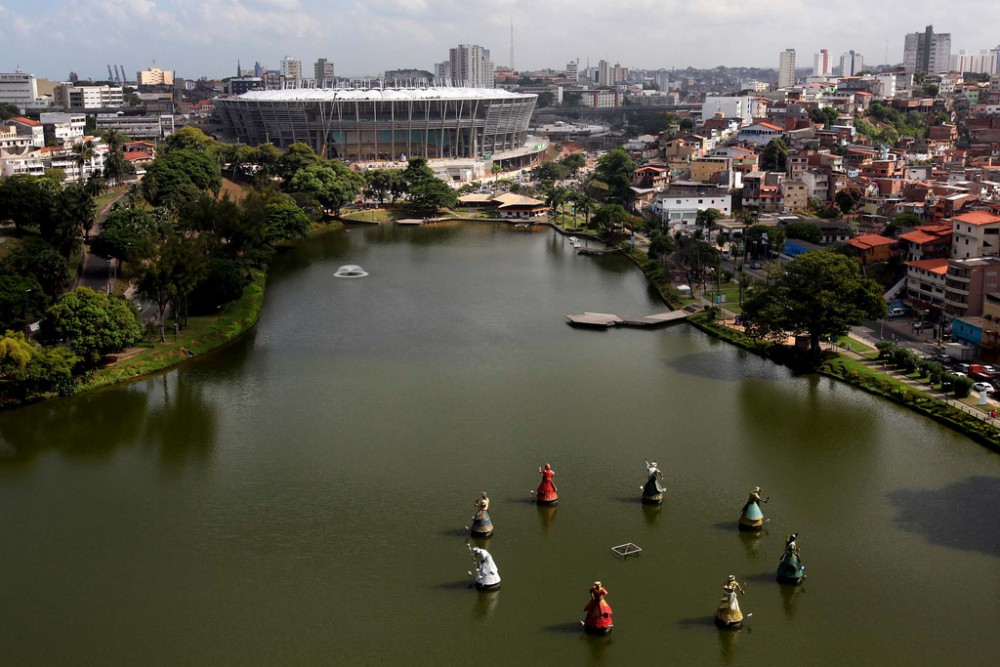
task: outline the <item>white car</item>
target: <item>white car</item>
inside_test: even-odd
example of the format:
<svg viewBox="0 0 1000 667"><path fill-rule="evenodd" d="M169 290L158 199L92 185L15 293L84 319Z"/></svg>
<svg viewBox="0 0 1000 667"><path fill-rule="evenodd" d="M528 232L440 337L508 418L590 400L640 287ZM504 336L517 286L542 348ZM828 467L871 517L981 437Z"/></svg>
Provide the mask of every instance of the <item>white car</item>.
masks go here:
<svg viewBox="0 0 1000 667"><path fill-rule="evenodd" d="M978 382L973 384L973 389L976 391L984 391L988 394L992 394L996 391L994 387L991 383L985 382Z"/></svg>

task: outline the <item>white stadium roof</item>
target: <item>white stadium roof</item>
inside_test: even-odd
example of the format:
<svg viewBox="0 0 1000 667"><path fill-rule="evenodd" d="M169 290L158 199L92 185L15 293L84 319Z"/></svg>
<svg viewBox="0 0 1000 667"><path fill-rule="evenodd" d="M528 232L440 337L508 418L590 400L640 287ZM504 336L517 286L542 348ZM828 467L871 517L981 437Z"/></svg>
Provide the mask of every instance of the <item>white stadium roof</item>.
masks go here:
<svg viewBox="0 0 1000 667"><path fill-rule="evenodd" d="M424 100L521 98L534 96L521 93L516 93L502 89L491 89L444 87L426 88L399 89L395 88L377 89L328 89L312 88L258 91L250 91L240 95L236 99L244 100L281 102L294 101L333 101L338 100L391 101Z"/></svg>

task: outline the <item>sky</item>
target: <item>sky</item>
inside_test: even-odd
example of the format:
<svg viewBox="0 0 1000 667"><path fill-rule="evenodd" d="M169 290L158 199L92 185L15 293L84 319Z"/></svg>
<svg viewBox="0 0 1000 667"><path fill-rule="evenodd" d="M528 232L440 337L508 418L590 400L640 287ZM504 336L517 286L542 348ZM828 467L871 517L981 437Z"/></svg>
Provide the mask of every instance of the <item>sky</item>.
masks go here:
<svg viewBox="0 0 1000 667"><path fill-rule="evenodd" d="M1000 39L995 29L1000 15L995 0L135 0L0 0L0 73L20 69L51 80L65 80L72 69L82 78L107 79L107 64L123 65L132 79L137 71L155 64L186 78L219 78L235 74L237 59L246 70L257 61L274 70L286 54L301 60L307 77L319 56L334 61L337 76L377 75L387 69L410 68L433 70L433 64L447 59L448 49L462 43L488 47L495 65L510 65L511 20L514 26L514 63L516 70L563 69L568 61L578 59L582 67L602 59L628 67L644 69L729 66L777 67L779 51L796 48L798 68L811 67L814 53L825 47L836 57L851 48L862 53L868 66L889 62L901 64L904 34L933 24L936 32L952 33L952 53L993 48Z"/></svg>

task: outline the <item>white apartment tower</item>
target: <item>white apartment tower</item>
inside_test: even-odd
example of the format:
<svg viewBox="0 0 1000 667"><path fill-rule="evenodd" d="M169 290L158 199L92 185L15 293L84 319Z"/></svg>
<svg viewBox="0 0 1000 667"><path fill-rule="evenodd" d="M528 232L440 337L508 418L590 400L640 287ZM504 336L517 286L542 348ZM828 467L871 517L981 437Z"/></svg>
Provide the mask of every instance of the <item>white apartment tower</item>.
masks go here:
<svg viewBox="0 0 1000 667"><path fill-rule="evenodd" d="M832 73L832 59L827 49L821 49L819 53L815 54L814 59L813 76L830 76Z"/></svg>
<svg viewBox="0 0 1000 667"><path fill-rule="evenodd" d="M796 53L794 49L787 49L779 54L778 81L777 86L779 89L794 86L796 82L795 68L796 66Z"/></svg>
<svg viewBox="0 0 1000 667"><path fill-rule="evenodd" d="M302 79L302 62L289 56L286 56L281 62L281 74L286 78L286 84L291 84L291 87L298 87L299 83Z"/></svg>
<svg viewBox="0 0 1000 667"><path fill-rule="evenodd" d="M852 49L842 55L840 60L841 76L856 76L864 69L863 56Z"/></svg>
<svg viewBox="0 0 1000 667"><path fill-rule="evenodd" d="M449 74L453 85L461 87L480 88L495 88L494 69L489 50L477 45L461 44L457 47L449 50Z"/></svg>
<svg viewBox="0 0 1000 667"><path fill-rule="evenodd" d="M905 36L904 45L904 68L910 72L933 73L940 73L949 71L951 63L951 33L934 33L932 25L928 25L923 33L910 33Z"/></svg>
<svg viewBox="0 0 1000 667"><path fill-rule="evenodd" d="M572 61L566 64L566 78L573 81L579 81L578 62Z"/></svg>

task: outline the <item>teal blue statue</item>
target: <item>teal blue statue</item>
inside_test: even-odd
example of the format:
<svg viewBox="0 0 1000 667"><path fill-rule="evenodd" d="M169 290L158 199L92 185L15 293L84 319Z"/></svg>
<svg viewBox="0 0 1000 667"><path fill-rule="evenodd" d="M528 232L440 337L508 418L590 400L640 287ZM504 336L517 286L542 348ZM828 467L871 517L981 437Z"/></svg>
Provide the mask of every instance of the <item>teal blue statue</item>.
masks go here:
<svg viewBox="0 0 1000 667"><path fill-rule="evenodd" d="M754 487L741 511L738 524L740 530L753 531L759 531L763 526L765 520L761 508L761 503L767 503L769 499L761 498L760 491L760 487Z"/></svg>
<svg viewBox="0 0 1000 667"><path fill-rule="evenodd" d="M779 564L777 571L777 579L780 583L784 583L796 585L801 584L806 575L804 573L804 565L802 565L800 554L797 543L798 533L792 533L787 537L785 549Z"/></svg>

